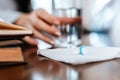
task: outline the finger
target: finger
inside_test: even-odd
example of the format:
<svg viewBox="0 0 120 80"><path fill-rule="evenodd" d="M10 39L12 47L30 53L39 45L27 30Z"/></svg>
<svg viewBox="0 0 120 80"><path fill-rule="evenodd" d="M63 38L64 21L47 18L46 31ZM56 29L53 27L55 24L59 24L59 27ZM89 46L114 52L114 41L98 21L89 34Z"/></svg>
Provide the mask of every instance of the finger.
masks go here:
<svg viewBox="0 0 120 80"><path fill-rule="evenodd" d="M54 45L54 41L44 35L36 30L37 29L33 29L34 36L48 43L52 45Z"/></svg>
<svg viewBox="0 0 120 80"><path fill-rule="evenodd" d="M56 25L60 25L60 23L58 19L56 17L49 14L45 11L45 10L41 9L37 11L36 12L37 16L42 19L49 23L49 24Z"/></svg>
<svg viewBox="0 0 120 80"><path fill-rule="evenodd" d="M31 45L37 46L36 45L39 43L37 41L29 36L25 36L23 39L24 41Z"/></svg>
<svg viewBox="0 0 120 80"><path fill-rule="evenodd" d="M58 17L58 18L62 25L63 24L72 24L77 23L81 23L81 17L76 17L72 18L66 17Z"/></svg>
<svg viewBox="0 0 120 80"><path fill-rule="evenodd" d="M37 29L40 31L40 30L46 32L55 36L60 36L61 34L59 30L50 26L41 20L37 19L35 23L34 24L34 25L36 28Z"/></svg>

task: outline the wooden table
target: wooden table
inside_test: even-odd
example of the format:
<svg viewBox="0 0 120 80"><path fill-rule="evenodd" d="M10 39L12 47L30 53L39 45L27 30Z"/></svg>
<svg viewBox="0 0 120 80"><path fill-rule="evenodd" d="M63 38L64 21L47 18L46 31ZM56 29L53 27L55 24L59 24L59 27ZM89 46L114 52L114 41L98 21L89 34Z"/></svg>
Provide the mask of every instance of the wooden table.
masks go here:
<svg viewBox="0 0 120 80"><path fill-rule="evenodd" d="M59 62L52 60L49 59L42 56L39 56L35 53L37 53L37 49L36 47L32 47L24 46L23 49L23 53L25 60L27 63L28 64L12 65L8 66L0 67L0 80L120 80L120 59L111 60L102 62L92 63L81 65L74 66L72 65Z"/></svg>

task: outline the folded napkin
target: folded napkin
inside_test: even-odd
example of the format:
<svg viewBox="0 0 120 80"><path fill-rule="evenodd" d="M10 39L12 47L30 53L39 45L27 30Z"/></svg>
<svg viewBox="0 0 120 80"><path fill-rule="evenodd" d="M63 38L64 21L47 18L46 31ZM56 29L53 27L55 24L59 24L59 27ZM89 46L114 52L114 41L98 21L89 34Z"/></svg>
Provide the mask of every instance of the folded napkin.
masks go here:
<svg viewBox="0 0 120 80"><path fill-rule="evenodd" d="M117 58L120 58L120 48L116 47L85 47L81 46L80 48L65 48L49 49L43 49L45 50L40 49L38 50L38 54L42 55L51 59L63 62L68 63L75 65L88 63L93 62L101 61L106 60Z"/></svg>

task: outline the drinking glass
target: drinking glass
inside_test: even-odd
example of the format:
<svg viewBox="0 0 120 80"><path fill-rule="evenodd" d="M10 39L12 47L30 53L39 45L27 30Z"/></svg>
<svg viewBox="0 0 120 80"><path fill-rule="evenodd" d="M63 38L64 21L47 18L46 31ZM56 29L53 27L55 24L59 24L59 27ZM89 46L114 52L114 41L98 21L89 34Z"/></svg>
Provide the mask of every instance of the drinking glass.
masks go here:
<svg viewBox="0 0 120 80"><path fill-rule="evenodd" d="M65 1L61 0L53 0L53 14L58 17L63 18L67 17L68 18L72 20L73 19L79 20L78 21L77 21L73 24L62 24L61 26L57 26L57 30L58 29L60 30L62 35L59 37L54 39L55 43L55 46L58 47L77 47L81 45L82 28L80 21L79 22L81 14L81 9L77 6L76 5L78 4L75 4L75 1L77 2L78 0L63 0Z"/></svg>

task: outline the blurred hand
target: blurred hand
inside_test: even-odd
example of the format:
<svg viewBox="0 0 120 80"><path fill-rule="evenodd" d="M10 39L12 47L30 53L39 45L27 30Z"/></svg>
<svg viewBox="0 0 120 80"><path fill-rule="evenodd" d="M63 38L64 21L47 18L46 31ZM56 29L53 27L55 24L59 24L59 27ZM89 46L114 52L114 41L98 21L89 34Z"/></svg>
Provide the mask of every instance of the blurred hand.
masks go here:
<svg viewBox="0 0 120 80"><path fill-rule="evenodd" d="M60 22L61 26L63 23L65 25L66 24L70 24L81 23L81 17L79 16L80 17L75 17L71 18L67 17L57 17Z"/></svg>
<svg viewBox="0 0 120 80"><path fill-rule="evenodd" d="M31 12L32 13L27 14L23 14L16 20L15 24L18 25L29 28L32 30L33 34L33 36L27 36L24 38L24 42L25 41L30 44L32 45L36 45L38 44L36 40L34 39L36 38L40 39L52 45L54 45L54 41L48 37L43 34L42 32L44 32L52 35L57 37L61 35L60 31L54 27L52 27L53 25L56 26L63 24L69 24L67 23L71 24L77 22L75 21L79 21L79 19L77 18L72 18L74 19L68 18L58 18L54 16L49 14L45 11L43 9L39 9L39 10Z"/></svg>
<svg viewBox="0 0 120 80"><path fill-rule="evenodd" d="M53 45L54 43L51 39L42 34L41 32L45 32L54 36L59 36L61 35L60 31L53 27L50 26L55 25L60 25L60 24L59 20L55 17L49 14L45 11L43 9L39 9L41 10L34 11L28 14L22 14L19 18L15 23L17 25L23 26L29 28L31 28L33 32L33 36L32 37L28 36L27 36L23 39L28 43L33 45L37 45L37 42L34 38L34 37L42 40L48 43Z"/></svg>

